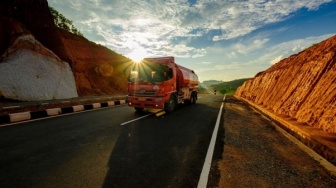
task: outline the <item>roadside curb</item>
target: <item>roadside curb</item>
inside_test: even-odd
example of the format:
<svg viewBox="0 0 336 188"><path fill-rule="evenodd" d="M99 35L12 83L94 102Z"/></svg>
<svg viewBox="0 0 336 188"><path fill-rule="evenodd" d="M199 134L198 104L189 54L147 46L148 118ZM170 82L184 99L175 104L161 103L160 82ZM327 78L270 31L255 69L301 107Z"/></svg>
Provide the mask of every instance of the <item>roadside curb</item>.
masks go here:
<svg viewBox="0 0 336 188"><path fill-rule="evenodd" d="M325 159L325 161L319 160L320 163L329 171L332 176L336 177L336 149L327 146L306 131L294 125L288 121L259 106L243 98L238 97L234 96L238 99L246 103L269 118L274 121L274 123L290 135L291 135L314 152L319 155L323 158Z"/></svg>
<svg viewBox="0 0 336 188"><path fill-rule="evenodd" d="M6 124L19 122L36 119L48 117L55 116L77 112L95 109L116 106L124 104L126 104L126 100L118 100L114 101L111 101L99 103L86 104L82 105L68 106L70 107L54 108L36 111L29 111L25 112L15 113L4 115L0 115L0 126L2 126Z"/></svg>

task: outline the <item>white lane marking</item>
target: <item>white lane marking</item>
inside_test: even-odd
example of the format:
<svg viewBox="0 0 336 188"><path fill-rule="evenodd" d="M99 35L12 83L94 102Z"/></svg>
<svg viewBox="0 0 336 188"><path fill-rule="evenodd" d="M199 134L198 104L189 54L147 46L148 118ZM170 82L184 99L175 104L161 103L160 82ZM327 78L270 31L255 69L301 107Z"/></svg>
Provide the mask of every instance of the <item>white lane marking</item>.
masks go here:
<svg viewBox="0 0 336 188"><path fill-rule="evenodd" d="M206 188L208 180L208 178L211 166L214 149L217 135L219 125L221 117L223 107L226 95L224 95L223 101L221 105L220 110L218 114L216 123L212 136L207 153L205 160L200 177L197 188Z"/></svg>
<svg viewBox="0 0 336 188"><path fill-rule="evenodd" d="M128 121L123 123L120 125L125 125L132 122L136 121L149 116L154 114L149 114L144 116Z"/></svg>

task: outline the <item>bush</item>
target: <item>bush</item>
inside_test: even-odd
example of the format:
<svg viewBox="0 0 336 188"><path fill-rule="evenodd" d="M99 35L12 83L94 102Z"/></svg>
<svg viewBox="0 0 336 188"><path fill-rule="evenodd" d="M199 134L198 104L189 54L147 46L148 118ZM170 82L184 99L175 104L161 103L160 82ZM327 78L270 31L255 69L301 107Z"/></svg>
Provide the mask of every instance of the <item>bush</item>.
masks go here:
<svg viewBox="0 0 336 188"><path fill-rule="evenodd" d="M68 19L63 15L57 11L57 10L52 7L49 6L50 11L53 16L55 25L58 27L68 31L74 34L81 36L83 36L83 34L74 26L72 21Z"/></svg>

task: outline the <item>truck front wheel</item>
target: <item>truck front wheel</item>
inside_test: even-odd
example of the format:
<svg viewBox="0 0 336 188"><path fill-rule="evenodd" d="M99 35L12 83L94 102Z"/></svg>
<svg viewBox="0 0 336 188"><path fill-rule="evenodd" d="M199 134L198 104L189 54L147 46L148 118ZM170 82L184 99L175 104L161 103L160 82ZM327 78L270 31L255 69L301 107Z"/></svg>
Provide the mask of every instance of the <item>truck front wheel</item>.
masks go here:
<svg viewBox="0 0 336 188"><path fill-rule="evenodd" d="M143 112L144 108L134 107L134 109L138 112Z"/></svg>
<svg viewBox="0 0 336 188"><path fill-rule="evenodd" d="M192 104L195 104L197 100L197 92L194 92L192 96L193 99Z"/></svg>
<svg viewBox="0 0 336 188"><path fill-rule="evenodd" d="M166 104L165 102L164 110L168 113L171 113L175 110L177 102L176 103L176 99L174 95L171 95L169 100Z"/></svg>

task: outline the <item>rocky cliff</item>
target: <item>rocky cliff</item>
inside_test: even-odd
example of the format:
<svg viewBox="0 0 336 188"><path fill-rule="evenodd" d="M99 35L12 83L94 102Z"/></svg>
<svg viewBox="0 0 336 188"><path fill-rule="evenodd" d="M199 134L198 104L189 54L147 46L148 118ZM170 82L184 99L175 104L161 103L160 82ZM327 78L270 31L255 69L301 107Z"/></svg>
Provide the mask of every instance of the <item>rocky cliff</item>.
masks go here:
<svg viewBox="0 0 336 188"><path fill-rule="evenodd" d="M126 94L126 80L125 76L131 63L130 60L102 46L89 41L83 37L75 35L64 30L56 27L49 9L47 0L36 0L32 1L26 0L4 0L0 2L0 57L1 55L0 64L4 63L5 55L8 63L8 51L19 37L25 35L31 35L37 42L57 56L61 61L69 64L75 80L75 85L79 96ZM30 80L24 88L27 92L31 92L28 90L35 90L34 84L34 80ZM7 95L3 95L0 90L0 97L11 98ZM36 55L43 55L39 51L35 51ZM42 48L29 48L34 50L38 50ZM14 98L20 100L27 100L22 98ZM16 90L23 90L23 88L16 88ZM7 88L11 88L11 85L9 84ZM26 61L33 61L31 58ZM71 79L71 76L64 79ZM19 86L14 83L10 83L13 85Z"/></svg>
<svg viewBox="0 0 336 188"><path fill-rule="evenodd" d="M78 97L74 77L69 65L61 60L52 52L43 46L30 35L23 35L18 37L2 57L2 61L0 64L0 88L1 94L7 98L18 100L31 101L41 100L60 99Z"/></svg>
<svg viewBox="0 0 336 188"><path fill-rule="evenodd" d="M297 121L307 125L321 129L328 132L336 133L336 36L334 36L299 53L282 60L265 71L259 73L252 79L247 81L236 91L235 96L248 100L259 106L267 109L273 112L274 114L278 114L293 118Z"/></svg>
<svg viewBox="0 0 336 188"><path fill-rule="evenodd" d="M59 34L60 34L62 43L64 47L65 59L68 59L73 70L79 95L83 96L92 95L109 95L126 94L127 86L127 78L125 77L130 70L132 61L112 51L107 48L89 41L82 37L73 34L63 30L59 29Z"/></svg>

